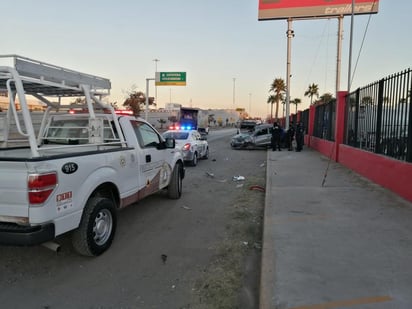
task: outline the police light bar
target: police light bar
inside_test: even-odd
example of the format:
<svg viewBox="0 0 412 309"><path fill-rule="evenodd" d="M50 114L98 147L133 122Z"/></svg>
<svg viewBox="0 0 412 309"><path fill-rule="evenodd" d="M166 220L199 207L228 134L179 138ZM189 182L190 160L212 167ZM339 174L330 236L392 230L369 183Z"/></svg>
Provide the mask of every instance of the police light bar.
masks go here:
<svg viewBox="0 0 412 309"><path fill-rule="evenodd" d="M180 125L174 125L176 126L171 126L170 125L169 130L191 130L193 129L192 126L188 125L184 125L178 126Z"/></svg>
<svg viewBox="0 0 412 309"><path fill-rule="evenodd" d="M133 111L131 110L115 110L115 114L120 115L133 115Z"/></svg>

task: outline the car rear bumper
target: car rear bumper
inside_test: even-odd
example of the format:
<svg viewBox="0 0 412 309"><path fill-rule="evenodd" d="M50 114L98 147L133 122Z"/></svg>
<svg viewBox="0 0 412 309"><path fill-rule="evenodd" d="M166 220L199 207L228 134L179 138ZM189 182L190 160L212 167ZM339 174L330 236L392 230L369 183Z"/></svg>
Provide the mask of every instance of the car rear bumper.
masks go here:
<svg viewBox="0 0 412 309"><path fill-rule="evenodd" d="M194 152L188 151L184 152L186 151L183 152L183 157L184 161L192 161L194 156Z"/></svg>
<svg viewBox="0 0 412 309"><path fill-rule="evenodd" d="M35 226L23 226L12 223L0 222L0 245L10 245L23 246L38 245L47 241L53 240L55 237L55 227L53 223L43 225Z"/></svg>

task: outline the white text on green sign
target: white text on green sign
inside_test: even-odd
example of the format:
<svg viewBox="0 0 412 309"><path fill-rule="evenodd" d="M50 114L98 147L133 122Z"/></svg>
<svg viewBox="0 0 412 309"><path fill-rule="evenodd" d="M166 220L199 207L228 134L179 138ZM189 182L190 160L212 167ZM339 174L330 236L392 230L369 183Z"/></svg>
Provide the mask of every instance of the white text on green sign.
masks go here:
<svg viewBox="0 0 412 309"><path fill-rule="evenodd" d="M156 72L156 76L155 83L158 86L164 85L169 86L185 86L186 84L186 72Z"/></svg>

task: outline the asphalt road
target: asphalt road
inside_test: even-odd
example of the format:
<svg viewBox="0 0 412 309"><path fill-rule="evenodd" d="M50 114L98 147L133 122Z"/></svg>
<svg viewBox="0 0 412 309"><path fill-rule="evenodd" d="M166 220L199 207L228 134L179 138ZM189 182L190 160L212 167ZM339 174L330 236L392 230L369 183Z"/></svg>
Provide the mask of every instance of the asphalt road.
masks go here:
<svg viewBox="0 0 412 309"><path fill-rule="evenodd" d="M96 258L87 258L76 254L72 248L68 236L59 240L62 246L61 250L57 253L43 247L0 247L0 308L7 308L164 308L196 308L193 301L195 281L203 275L213 256L217 245L225 237L228 220L228 211L241 190L232 177L238 175L249 177L261 172L266 158L266 151L238 151L230 149L229 138L236 133L236 129L211 131L208 138L210 146L210 155L208 160L200 160L197 167L187 167L182 199L176 200L168 200L165 194L157 194L119 212L117 233L111 248L101 256Z"/></svg>

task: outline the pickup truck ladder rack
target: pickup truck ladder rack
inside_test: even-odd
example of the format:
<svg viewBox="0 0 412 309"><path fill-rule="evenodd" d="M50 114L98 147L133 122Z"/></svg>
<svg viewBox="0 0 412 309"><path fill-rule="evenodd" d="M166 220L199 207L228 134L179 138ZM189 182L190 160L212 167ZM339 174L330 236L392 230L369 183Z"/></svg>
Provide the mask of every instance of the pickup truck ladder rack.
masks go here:
<svg viewBox="0 0 412 309"><path fill-rule="evenodd" d="M61 98L68 97L75 97L84 96L91 120L95 119L95 108L99 107L110 110L113 117L116 128L120 133L120 126L112 106L100 102L102 97L110 94L111 85L110 80L96 76L75 71L47 63L16 55L0 55L0 60L12 60L12 66L0 66L0 91L7 91L9 98L9 108L6 116L6 120L1 122L0 131L0 142L7 143L9 134L8 129L11 117L14 117L19 134L28 139L33 157L39 157L38 142L36 138L26 98L26 95L31 95L39 100L48 106L43 118L42 124L45 122L51 109L64 107L61 103ZM16 95L19 101L26 133L23 131L23 127L20 123L15 101ZM47 98L52 97L57 98L57 102L52 102ZM121 135L120 141L123 146L125 145L124 139Z"/></svg>

